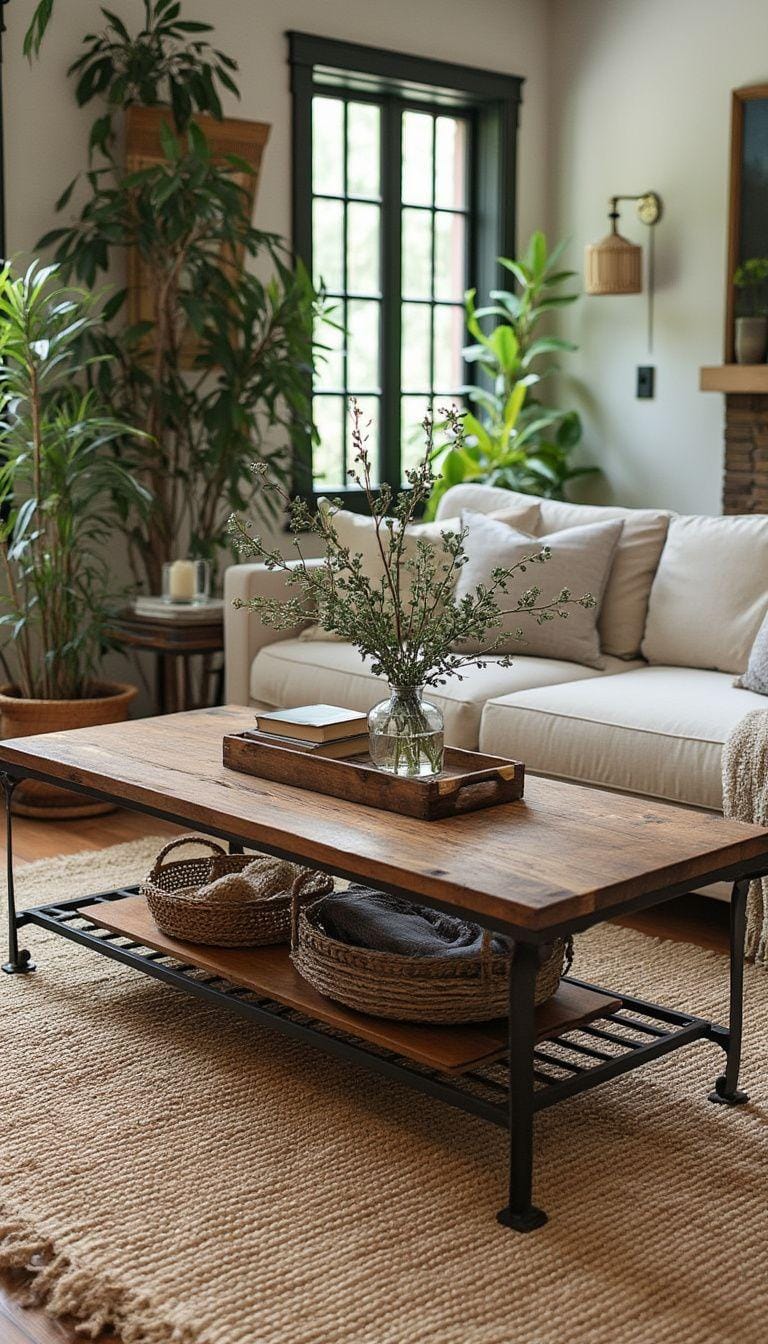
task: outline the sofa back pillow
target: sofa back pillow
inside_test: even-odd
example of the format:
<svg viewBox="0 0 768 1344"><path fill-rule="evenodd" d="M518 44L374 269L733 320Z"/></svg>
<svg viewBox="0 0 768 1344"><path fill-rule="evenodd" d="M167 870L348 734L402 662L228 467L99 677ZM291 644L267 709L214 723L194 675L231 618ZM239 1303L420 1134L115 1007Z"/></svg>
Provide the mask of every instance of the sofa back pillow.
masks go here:
<svg viewBox="0 0 768 1344"><path fill-rule="evenodd" d="M539 531L544 533L607 520L622 520L623 528L604 595L598 625L603 652L625 659L635 659L639 654L646 622L650 592L666 539L670 513L659 510L580 505L554 500L541 500Z"/></svg>
<svg viewBox="0 0 768 1344"><path fill-rule="evenodd" d="M768 608L768 515L731 516L720 517L688 516L673 517L652 589L642 652L650 663L744 673L755 637Z"/></svg>
<svg viewBox="0 0 768 1344"><path fill-rule="evenodd" d="M364 573L378 581L383 576L384 570L376 535L374 520L369 516L342 509L333 511L333 526L342 545L348 548L352 555L362 555ZM404 552L406 560L416 556L416 544L419 539L430 541L435 547L442 547L442 533L448 531L458 532L461 526L461 517L456 515L433 522L413 524L408 529L408 540ZM498 491L504 498L505 507L493 516L524 532L532 533L537 529L539 514L539 502L522 496L523 505L509 505L508 492ZM305 640L339 640L341 637L316 624L302 632L301 638ZM411 588L410 576L404 569L401 580L401 589L404 602L408 602ZM331 507L329 501L321 499L318 507L327 509Z"/></svg>
<svg viewBox="0 0 768 1344"><path fill-rule="evenodd" d="M539 524L534 530L539 535L608 520L621 520L624 525L603 598L598 627L603 652L625 659L638 658L645 628L651 587L663 548L671 515L669 511L574 504L563 501L537 499L539 506ZM438 510L438 518L466 510L486 514L500 508L504 494L518 508L530 497L514 492L506 492L497 487L468 484L451 487L443 497Z"/></svg>
<svg viewBox="0 0 768 1344"><path fill-rule="evenodd" d="M552 601L566 588L575 600L589 594L596 600L593 609L570 604L563 613L539 625L535 616L513 611L503 617L501 628L490 632L486 642L463 641L462 652L478 652L502 631L507 637L496 651L568 661L597 668L603 668L597 622L603 596L623 524L618 520L607 520L538 537L530 536L486 515L464 511L461 523L468 528L466 547L468 561L461 569L455 592L456 601L473 592L481 584L491 587L496 567L508 568L549 546L552 556L542 564L532 564L508 585L508 593L498 592L499 607L514 608L522 594L533 587L540 589L539 607ZM517 630L523 631L523 640L517 639Z"/></svg>

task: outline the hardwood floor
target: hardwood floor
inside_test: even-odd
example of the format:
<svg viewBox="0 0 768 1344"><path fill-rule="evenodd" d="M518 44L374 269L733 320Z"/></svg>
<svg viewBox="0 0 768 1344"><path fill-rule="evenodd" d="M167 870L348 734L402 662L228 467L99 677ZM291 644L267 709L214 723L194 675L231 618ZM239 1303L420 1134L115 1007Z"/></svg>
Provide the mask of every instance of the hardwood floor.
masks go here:
<svg viewBox="0 0 768 1344"><path fill-rule="evenodd" d="M18 817L14 824L16 862L27 863L58 855L98 849L155 834L179 834L181 828L135 813L120 811L103 817L56 823L40 822ZM625 918L620 922L653 936L662 936L723 952L728 947L728 908L721 903L691 896L680 898L652 911ZM68 1324L54 1321L43 1312L22 1307L17 1298L19 1279L8 1275L0 1283L0 1344L75 1344L82 1339ZM120 1344L112 1333L101 1335L95 1344Z"/></svg>

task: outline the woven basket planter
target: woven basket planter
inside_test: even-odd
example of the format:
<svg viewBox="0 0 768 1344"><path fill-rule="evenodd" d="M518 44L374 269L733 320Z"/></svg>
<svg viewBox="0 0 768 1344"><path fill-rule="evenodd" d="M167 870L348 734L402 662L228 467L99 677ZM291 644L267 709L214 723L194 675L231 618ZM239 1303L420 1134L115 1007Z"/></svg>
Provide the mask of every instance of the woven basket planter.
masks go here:
<svg viewBox="0 0 768 1344"><path fill-rule="evenodd" d="M302 909L295 908L291 957L298 971L321 994L360 1012L389 1019L436 1024L456 1024L487 1021L508 1015L509 957L492 953L491 934L484 930L482 953L471 957L414 957L357 947L328 936L322 929L322 900L316 900ZM536 981L535 1004L541 1004L556 992L562 975L570 965L572 954L570 940L557 940L543 959Z"/></svg>
<svg viewBox="0 0 768 1344"><path fill-rule="evenodd" d="M126 721L128 717L129 706L137 694L136 686L120 683L95 683L90 697L76 700L50 700L24 699L13 685L0 685L0 710L3 738L13 738ZM117 804L96 801L44 781L24 780L16 789L13 802L13 813L34 818L58 820L102 815L115 810Z"/></svg>
<svg viewBox="0 0 768 1344"><path fill-rule="evenodd" d="M291 934L292 890L299 882L304 899L312 900L333 890L333 877L286 862L286 887L278 893L247 900L225 901L200 898L199 889L228 874L238 874L258 860L260 856L228 854L221 845L205 836L189 835L172 840L160 850L150 875L140 888L159 929L168 936L187 942L229 947L254 947L289 942ZM167 855L176 848L191 843L208 846L213 855L164 862ZM262 858L265 873L275 860Z"/></svg>

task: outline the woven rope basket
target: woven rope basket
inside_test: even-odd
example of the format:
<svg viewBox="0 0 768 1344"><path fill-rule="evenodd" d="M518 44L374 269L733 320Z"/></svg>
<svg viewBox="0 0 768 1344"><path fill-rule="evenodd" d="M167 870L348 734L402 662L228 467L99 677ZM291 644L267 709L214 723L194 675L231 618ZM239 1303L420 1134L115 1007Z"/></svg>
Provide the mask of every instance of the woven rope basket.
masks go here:
<svg viewBox="0 0 768 1344"><path fill-rule="evenodd" d="M492 953L491 933L483 931L482 953L471 957L414 957L357 947L328 936L322 929L322 898L300 909L305 891L300 879L294 888L292 944L291 957L299 973L323 995L360 1012L389 1019L436 1024L455 1024L487 1021L508 1015L509 957ZM535 1002L537 1006L556 993L562 975L570 968L573 953L570 940L556 940L542 962L536 979Z"/></svg>
<svg viewBox="0 0 768 1344"><path fill-rule="evenodd" d="M158 928L168 936L189 942L230 947L270 945L289 941L291 934L291 914L292 892L298 881L304 899L313 899L333 890L333 877L286 862L286 889L276 894L233 902L200 899L199 889L228 874L237 874L259 860L260 855L229 855L221 845L205 836L187 835L173 840L161 848L148 879L140 886ZM191 843L208 846L213 855L163 862L175 848ZM275 860L261 857L265 872Z"/></svg>

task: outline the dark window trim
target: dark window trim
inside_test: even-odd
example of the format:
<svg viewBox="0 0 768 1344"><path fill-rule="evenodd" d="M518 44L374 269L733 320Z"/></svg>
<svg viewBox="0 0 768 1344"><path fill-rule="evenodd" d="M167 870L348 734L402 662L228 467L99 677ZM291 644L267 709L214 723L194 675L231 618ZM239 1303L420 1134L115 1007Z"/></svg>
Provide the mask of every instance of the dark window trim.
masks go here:
<svg viewBox="0 0 768 1344"><path fill-rule="evenodd" d="M514 254L516 207L516 146L519 108L524 80L520 77L292 31L288 36L293 110L292 236L294 252L312 269L312 96L325 90L382 100L382 146L392 139L393 125L387 122L399 116L398 104L405 101L417 107L450 109L472 117L474 146L471 191L474 215L471 243L473 278L481 295L500 285L504 275L495 258ZM382 264L384 302L399 305L400 239L390 236L398 230L385 230ZM294 490L308 499L316 496L312 489L311 444L297 454L294 471ZM386 410L390 399L382 397L380 430L383 445L393 441L393 428ZM399 389L399 338L397 351L393 346L385 353L385 365ZM399 174L399 157L383 151L384 170ZM353 508L362 504L358 491L335 490ZM382 182L382 193L399 194L399 181Z"/></svg>

